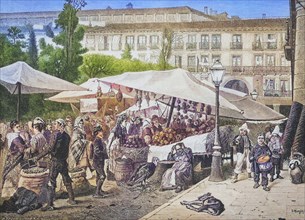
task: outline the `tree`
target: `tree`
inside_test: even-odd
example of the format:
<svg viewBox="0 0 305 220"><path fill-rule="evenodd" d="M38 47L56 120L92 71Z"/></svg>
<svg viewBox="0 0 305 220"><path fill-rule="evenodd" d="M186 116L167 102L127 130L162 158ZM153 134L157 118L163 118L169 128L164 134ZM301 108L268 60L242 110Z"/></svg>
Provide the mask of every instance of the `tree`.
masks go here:
<svg viewBox="0 0 305 220"><path fill-rule="evenodd" d="M91 78L97 78L112 75L117 75L126 72L131 72L151 70L159 70L159 65L151 63L146 63L139 60L119 59L112 56L103 55L95 54L91 54L89 55L85 55L83 65L79 67L80 73L80 77L77 83L81 83Z"/></svg>
<svg viewBox="0 0 305 220"><path fill-rule="evenodd" d="M16 43L14 44L8 40L7 35L2 34L0 37L0 67L3 67L16 62L19 61L24 61L28 58L25 52L23 52L22 48L20 43ZM16 111L17 97L15 96L13 97L4 86L0 85L0 120L5 119L15 119L16 115ZM21 114L24 114L28 109L28 96L26 95L22 95L21 98Z"/></svg>
<svg viewBox="0 0 305 220"><path fill-rule="evenodd" d="M21 33L22 31L18 28L15 26L13 26L8 29L8 33L7 36L11 39L13 44L16 44L16 41L19 39L23 39L25 38L23 34Z"/></svg>
<svg viewBox="0 0 305 220"><path fill-rule="evenodd" d="M35 33L33 29L33 26L30 26L28 27L29 31L28 48L28 53L29 57L28 62L29 65L36 69L38 66L37 62L38 60L38 51L37 46L36 37Z"/></svg>
<svg viewBox="0 0 305 220"><path fill-rule="evenodd" d="M78 26L79 20L77 16L77 12L87 4L84 0L66 0L63 11L59 14L58 18L55 22L57 26L58 26L62 29L61 33L53 38L53 41L57 44L63 46L63 53L62 60L60 60L62 67L65 71L61 73L60 77L69 81L75 81L78 77L78 67L83 63L81 54L85 53L86 49L82 48L80 41L81 42L84 36L84 28Z"/></svg>
<svg viewBox="0 0 305 220"><path fill-rule="evenodd" d="M161 49L159 57L159 61L158 63L160 67L160 70L165 70L169 68L170 68L168 61L171 56L172 52L173 35L173 31L167 28L166 27L163 31L161 46Z"/></svg>
<svg viewBox="0 0 305 220"><path fill-rule="evenodd" d="M49 25L44 26L44 31L45 29L46 35L47 37L54 38L54 36L55 36L53 31L52 28L52 24L47 24Z"/></svg>
<svg viewBox="0 0 305 220"><path fill-rule="evenodd" d="M102 77L107 75L111 75L115 72L115 65L114 67L115 58L112 56L94 54L92 55L85 55L83 64L79 69L81 72L83 76L84 74L87 78Z"/></svg>
<svg viewBox="0 0 305 220"><path fill-rule="evenodd" d="M132 58L131 52L131 48L128 43L127 45L126 43L125 48L121 56L122 59L126 59L131 60Z"/></svg>

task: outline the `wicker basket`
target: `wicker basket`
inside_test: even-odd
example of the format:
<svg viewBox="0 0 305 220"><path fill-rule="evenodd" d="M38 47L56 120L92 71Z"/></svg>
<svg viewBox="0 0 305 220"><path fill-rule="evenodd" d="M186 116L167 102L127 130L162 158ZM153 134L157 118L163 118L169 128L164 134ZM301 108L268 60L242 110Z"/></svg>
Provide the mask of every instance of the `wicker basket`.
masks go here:
<svg viewBox="0 0 305 220"><path fill-rule="evenodd" d="M124 155L127 158L131 159L134 163L147 162L149 150L149 147L137 148L131 148L121 147L122 158Z"/></svg>
<svg viewBox="0 0 305 220"><path fill-rule="evenodd" d="M25 170L21 170L20 175L19 184L18 182L18 187L23 187L34 192L38 194L40 194L41 191L43 187L46 187L49 179L49 170L47 169L40 168L34 167L34 168L30 168ZM33 171L35 169L35 173L30 172Z"/></svg>

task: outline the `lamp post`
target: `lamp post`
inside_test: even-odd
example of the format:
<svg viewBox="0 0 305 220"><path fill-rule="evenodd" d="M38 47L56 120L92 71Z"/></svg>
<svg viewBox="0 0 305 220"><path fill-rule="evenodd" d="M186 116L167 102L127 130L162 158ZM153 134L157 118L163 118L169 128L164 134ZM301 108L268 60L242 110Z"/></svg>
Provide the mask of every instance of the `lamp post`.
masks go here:
<svg viewBox="0 0 305 220"><path fill-rule="evenodd" d="M256 101L258 97L258 94L255 88L253 91L253 92L250 93L251 96L254 101Z"/></svg>
<svg viewBox="0 0 305 220"><path fill-rule="evenodd" d="M219 182L224 180L222 170L222 158L220 150L221 148L219 138L219 87L222 81L224 73L225 73L225 68L224 68L219 60L216 60L212 67L210 68L211 72L212 80L215 86L216 90L216 94L215 113L215 136L213 149L212 160L211 169L211 173L209 179L209 181L215 182Z"/></svg>

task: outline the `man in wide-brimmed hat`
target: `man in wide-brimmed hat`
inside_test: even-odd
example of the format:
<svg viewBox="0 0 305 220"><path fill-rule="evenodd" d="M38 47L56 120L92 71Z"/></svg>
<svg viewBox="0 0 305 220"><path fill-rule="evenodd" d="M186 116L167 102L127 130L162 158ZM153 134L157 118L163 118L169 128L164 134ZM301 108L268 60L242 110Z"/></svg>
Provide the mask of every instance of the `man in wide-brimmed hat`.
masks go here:
<svg viewBox="0 0 305 220"><path fill-rule="evenodd" d="M237 160L236 165L234 171L234 176L232 182L234 183L238 181L238 175L243 172L242 171L243 164L246 163L246 167L249 179L250 177L251 179L251 165L249 161L249 154L251 150L252 146L252 144L248 136L248 135L250 131L246 123L244 123L239 129L239 135L235 136L233 140L233 147L236 147L237 156Z"/></svg>

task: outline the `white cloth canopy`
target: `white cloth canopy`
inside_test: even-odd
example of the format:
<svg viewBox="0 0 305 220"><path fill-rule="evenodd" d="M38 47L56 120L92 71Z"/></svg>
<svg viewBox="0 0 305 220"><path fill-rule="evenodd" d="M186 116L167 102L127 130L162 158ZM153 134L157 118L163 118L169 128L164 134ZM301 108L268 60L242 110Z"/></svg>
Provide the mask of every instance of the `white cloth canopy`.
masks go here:
<svg viewBox="0 0 305 220"><path fill-rule="evenodd" d="M50 93L59 92L67 90L72 90L76 91L87 90L84 88L79 86L59 78L50 75L34 69L24 62L19 61L13 64L0 68L0 84L7 88L7 89L11 94L19 92L16 89L17 82L21 84L21 94L42 93Z"/></svg>
<svg viewBox="0 0 305 220"><path fill-rule="evenodd" d="M200 80L200 81L187 71L182 69L173 69L175 70L161 71L127 72L120 75L101 78L102 81L111 85L115 88L120 88L122 92L135 97L136 92L135 89L156 93L158 99L163 95L180 98L206 104L212 106L212 112L215 112L215 89L213 84L204 80ZM254 101L245 94L231 89L220 87L220 95L219 99L220 105L220 116L244 120L259 121L268 121L285 119L285 116L258 102Z"/></svg>
<svg viewBox="0 0 305 220"><path fill-rule="evenodd" d="M88 91L65 91L58 93L58 94L48 98L46 100L65 103L77 103L82 99L91 98L95 98L98 86L100 86L103 94L108 93L110 90L110 86L100 81L100 79L96 78L93 78L89 79L80 85L82 87L86 89ZM125 94L123 94L123 98L131 98L131 97Z"/></svg>
<svg viewBox="0 0 305 220"><path fill-rule="evenodd" d="M181 69L173 69L175 70L159 71L129 72L120 75L101 78L102 81L111 85L115 88L120 88L122 92L132 96L134 96L136 92L135 89L143 91L156 93L158 98L163 95L185 99L213 106L215 106L215 98L216 94L214 91L207 87L199 85L189 76L190 73L185 70ZM239 109L224 98L220 95L220 109L227 110L235 111L236 114L241 114Z"/></svg>

